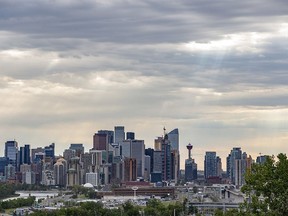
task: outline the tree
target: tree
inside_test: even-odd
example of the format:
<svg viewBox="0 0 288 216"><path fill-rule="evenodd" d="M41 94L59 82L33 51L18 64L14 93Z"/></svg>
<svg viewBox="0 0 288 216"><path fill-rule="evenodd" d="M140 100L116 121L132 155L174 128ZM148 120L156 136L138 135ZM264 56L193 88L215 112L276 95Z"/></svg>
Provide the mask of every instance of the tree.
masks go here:
<svg viewBox="0 0 288 216"><path fill-rule="evenodd" d="M276 161L274 156L270 157L267 157L265 164L253 164L252 169L247 171L245 179L246 183L242 188L242 192L246 194L247 199L243 205L243 209L247 214L254 215L288 215L288 207L287 209L288 201L288 160L286 154L280 153L277 157Z"/></svg>

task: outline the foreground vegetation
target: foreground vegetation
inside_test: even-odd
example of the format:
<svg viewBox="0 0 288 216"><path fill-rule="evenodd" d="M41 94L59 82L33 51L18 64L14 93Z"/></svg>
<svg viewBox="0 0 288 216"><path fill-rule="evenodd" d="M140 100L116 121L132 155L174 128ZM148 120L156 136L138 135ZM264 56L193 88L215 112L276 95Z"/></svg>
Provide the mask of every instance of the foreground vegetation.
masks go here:
<svg viewBox="0 0 288 216"><path fill-rule="evenodd" d="M22 198L14 199L6 201L0 201L0 212L3 212L8 209L13 209L23 207L28 207L32 206L35 201L35 197L32 196L27 198Z"/></svg>
<svg viewBox="0 0 288 216"><path fill-rule="evenodd" d="M4 199L9 197L16 196L15 192L16 190L15 185L12 184L2 183L0 185L0 199Z"/></svg>
<svg viewBox="0 0 288 216"><path fill-rule="evenodd" d="M104 208L103 204L100 203L90 202L81 203L79 207L63 208L58 210L50 211L38 211L30 215L33 216L54 216L58 215L73 216L73 215L78 216L96 216L94 215L101 216L120 216L118 215L127 216L139 216L143 215L158 216L170 216L174 214L179 215L185 212L185 207L181 202L171 203L165 206L161 201L154 199L150 199L145 207L141 207L134 205L130 202L127 202L118 208L112 209Z"/></svg>

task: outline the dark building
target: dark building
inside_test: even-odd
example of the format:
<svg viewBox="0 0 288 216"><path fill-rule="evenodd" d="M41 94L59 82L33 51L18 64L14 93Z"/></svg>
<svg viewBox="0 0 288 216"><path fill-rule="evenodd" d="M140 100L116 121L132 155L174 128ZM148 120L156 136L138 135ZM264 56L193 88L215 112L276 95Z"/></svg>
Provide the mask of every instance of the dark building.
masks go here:
<svg viewBox="0 0 288 216"><path fill-rule="evenodd" d="M5 157L0 157L0 176L4 176L5 174L5 168L9 163L9 158Z"/></svg>
<svg viewBox="0 0 288 216"><path fill-rule="evenodd" d="M108 137L108 144L112 144L114 141L114 131L108 130L98 130L98 134L106 134Z"/></svg>
<svg viewBox="0 0 288 216"><path fill-rule="evenodd" d="M54 160L55 156L55 143L54 143L50 144L51 145L45 147L44 150L45 156L46 158L50 158Z"/></svg>
<svg viewBox="0 0 288 216"><path fill-rule="evenodd" d="M30 146L31 145L27 144L23 147L20 147L19 156L19 165L25 164L29 164L30 166L31 162L30 150Z"/></svg>
<svg viewBox="0 0 288 216"><path fill-rule="evenodd" d="M95 133L93 137L93 150L108 150L108 135L103 133L104 134Z"/></svg>
<svg viewBox="0 0 288 216"><path fill-rule="evenodd" d="M136 181L137 175L137 171L136 167L137 169L136 159L134 158L125 158L124 161L124 181Z"/></svg>
<svg viewBox="0 0 288 216"><path fill-rule="evenodd" d="M35 158L35 154L39 153L43 153L44 155L44 148L40 147L39 147L35 149L31 149L31 161L34 162Z"/></svg>
<svg viewBox="0 0 288 216"><path fill-rule="evenodd" d="M162 182L162 173L160 172L154 172L152 173L151 174L151 182L153 183Z"/></svg>
<svg viewBox="0 0 288 216"><path fill-rule="evenodd" d="M126 139L128 140L131 139L129 140L134 140L135 138L135 133L133 132L126 132Z"/></svg>
<svg viewBox="0 0 288 216"><path fill-rule="evenodd" d="M83 144L70 144L69 150L70 149L71 150L75 150L75 153L77 157L81 157L79 156L84 153L84 148Z"/></svg>
<svg viewBox="0 0 288 216"><path fill-rule="evenodd" d="M188 159L185 160L185 181L192 181L197 179L197 165L194 160L194 159L191 158L191 151L193 147L190 143L187 145L188 155Z"/></svg>
<svg viewBox="0 0 288 216"><path fill-rule="evenodd" d="M151 156L150 157L150 173L154 172L153 171L154 157L154 149L150 148L146 149L145 150L145 155Z"/></svg>
<svg viewBox="0 0 288 216"><path fill-rule="evenodd" d="M171 147L170 143L168 139L168 135L165 132L165 128L164 131L164 139L162 139L161 143L161 147L162 165L162 180L164 181L168 181L172 180L171 169Z"/></svg>
<svg viewBox="0 0 288 216"><path fill-rule="evenodd" d="M257 164L262 164L266 162L266 161L269 156L267 155L259 155L261 156L257 156L256 161Z"/></svg>
<svg viewBox="0 0 288 216"><path fill-rule="evenodd" d="M210 152L206 152L204 162L204 173L205 179L218 176L217 169L217 159L216 152L214 152L208 151Z"/></svg>

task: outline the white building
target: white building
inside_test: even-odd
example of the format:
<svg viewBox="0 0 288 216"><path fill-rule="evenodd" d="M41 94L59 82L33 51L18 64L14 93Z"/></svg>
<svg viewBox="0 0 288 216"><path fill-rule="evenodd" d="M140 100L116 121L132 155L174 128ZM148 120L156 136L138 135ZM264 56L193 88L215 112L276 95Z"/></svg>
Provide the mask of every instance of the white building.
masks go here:
<svg viewBox="0 0 288 216"><path fill-rule="evenodd" d="M98 186L98 173L97 173L89 172L91 173L86 173L86 183L90 183L91 184L95 187L96 186Z"/></svg>

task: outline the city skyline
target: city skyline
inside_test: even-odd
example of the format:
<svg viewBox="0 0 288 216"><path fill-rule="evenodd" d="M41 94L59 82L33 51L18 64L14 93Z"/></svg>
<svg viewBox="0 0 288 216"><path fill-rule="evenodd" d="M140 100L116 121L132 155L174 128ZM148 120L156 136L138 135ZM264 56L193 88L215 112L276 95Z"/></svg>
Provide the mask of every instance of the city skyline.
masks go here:
<svg viewBox="0 0 288 216"><path fill-rule="evenodd" d="M4 0L0 4L0 96L1 100L0 141L3 148L5 141L16 139L20 145L31 144L31 148L56 143L56 153L61 152L72 143L83 143L87 149L93 142L93 134L100 130L113 130L114 125L124 125L126 130L135 132L136 139L145 140L146 147L153 147L154 138L162 134L162 128L166 127L168 131L178 128L180 132L180 147L181 169L187 156L186 146L189 142L194 146L192 156L202 170L205 151L214 151L224 160L233 147L240 147L255 160L259 153L276 155L281 152L288 153L288 131L287 66L288 16L286 12L287 2L283 0L276 1L258 0L236 2L228 1L187 1L167 2L144 0L140 2L119 0L115 1L92 0L78 1L74 0L42 1L30 0L20 4L16 1Z"/></svg>

